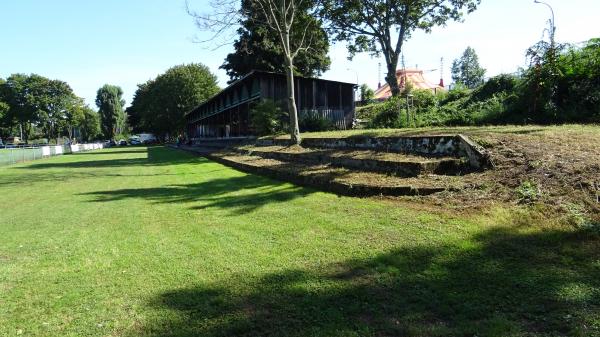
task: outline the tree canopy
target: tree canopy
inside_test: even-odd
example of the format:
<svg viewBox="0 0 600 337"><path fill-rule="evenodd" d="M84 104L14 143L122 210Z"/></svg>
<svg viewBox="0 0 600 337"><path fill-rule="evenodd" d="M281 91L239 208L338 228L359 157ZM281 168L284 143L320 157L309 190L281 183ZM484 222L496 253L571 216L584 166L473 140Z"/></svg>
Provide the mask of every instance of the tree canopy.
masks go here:
<svg viewBox="0 0 600 337"><path fill-rule="evenodd" d="M227 55L224 63L220 68L225 70L233 82L253 70L260 70L281 73L286 73L286 65L282 61L285 54L277 32L266 25L256 17L257 5L254 1L243 0L241 13L244 15L241 19L240 27L237 31L238 35L237 39L234 43L234 52ZM292 30L303 30L306 26L310 30L306 33L311 36L312 42L310 49L301 49L294 61L294 73L301 76L312 77L318 76L329 69L331 61L328 56L329 44L328 37L319 20L308 13L306 9L297 13L298 18L294 21Z"/></svg>
<svg viewBox="0 0 600 337"><path fill-rule="evenodd" d="M156 78L145 83L139 84L131 105L127 111L131 117L130 122L134 130L152 132L163 137L177 135L185 129L185 113L216 94L219 90L216 77L205 65L192 63L185 65L179 65L171 68Z"/></svg>
<svg viewBox="0 0 600 337"><path fill-rule="evenodd" d="M49 139L57 137L65 133L66 128L76 125L77 121L73 119L73 112L76 106L82 102L73 92L68 84L59 80L52 80L36 74L27 75L23 74L13 74L0 84L0 90L5 111L2 120L3 127L9 129L18 125L23 132L23 139L27 141L34 127L40 130L45 137Z"/></svg>
<svg viewBox="0 0 600 337"><path fill-rule="evenodd" d="M387 69L386 81L389 85L394 96L399 96L400 90L396 75L396 71L403 44L411 35L414 30L421 29L429 33L434 26L444 25L449 20L460 21L465 12L473 12L481 0L335 0L323 0L321 14L329 23L329 30L337 41L346 41L351 56L361 52L368 52L375 55L382 54L386 63Z"/></svg>
<svg viewBox="0 0 600 337"><path fill-rule="evenodd" d="M473 89L480 85L484 82L485 69L480 67L478 56L473 48L467 47L460 58L453 61L452 68L452 78L454 82L462 84L471 89Z"/></svg>
<svg viewBox="0 0 600 337"><path fill-rule="evenodd" d="M211 30L217 35L232 28L245 20L249 20L267 30L277 37L277 44L282 52L280 61L284 66L287 84L286 86L288 107L290 122L290 134L292 142L299 144L301 140L298 119L298 113L295 99L294 78L296 69L295 64L301 54L313 52L313 48L318 45L319 35L313 33L321 29L321 21L314 19L319 17L316 11L318 1L312 0L246 0L239 6L237 0L225 0L212 2L213 14L203 15L188 11L195 19L199 28Z"/></svg>
<svg viewBox="0 0 600 337"><path fill-rule="evenodd" d="M125 114L123 108L125 102L122 98L123 90L118 86L106 84L98 90L96 98L96 104L99 110L101 121L101 128L105 137L112 139L123 130L126 120Z"/></svg>

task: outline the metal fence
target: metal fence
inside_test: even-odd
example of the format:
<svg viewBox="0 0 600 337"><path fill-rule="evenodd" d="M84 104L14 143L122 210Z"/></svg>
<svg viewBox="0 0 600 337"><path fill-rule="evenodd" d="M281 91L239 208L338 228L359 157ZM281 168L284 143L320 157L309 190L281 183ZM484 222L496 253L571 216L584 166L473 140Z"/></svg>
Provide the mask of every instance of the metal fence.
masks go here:
<svg viewBox="0 0 600 337"><path fill-rule="evenodd" d="M10 165L59 155L88 151L103 148L103 144L99 143L95 144L60 145L56 146L22 146L7 148L0 148L0 166Z"/></svg>
<svg viewBox="0 0 600 337"><path fill-rule="evenodd" d="M338 129L346 130L348 122L345 110L333 109L324 109L318 108L316 109L304 109L299 111L299 118L309 117L313 118L317 117L330 120L334 125Z"/></svg>

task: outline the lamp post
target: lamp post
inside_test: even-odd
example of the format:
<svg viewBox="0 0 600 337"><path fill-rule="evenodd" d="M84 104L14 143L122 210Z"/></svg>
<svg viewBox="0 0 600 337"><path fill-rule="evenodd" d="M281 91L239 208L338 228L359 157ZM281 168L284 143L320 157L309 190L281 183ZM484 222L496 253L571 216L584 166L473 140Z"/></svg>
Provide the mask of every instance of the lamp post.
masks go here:
<svg viewBox="0 0 600 337"><path fill-rule="evenodd" d="M555 15L552 6L545 2L537 0L534 0L534 3L538 4L542 4L546 6L550 9L551 13L550 28L550 34L551 46L553 49L554 45L554 37L556 28L555 27Z"/></svg>
<svg viewBox="0 0 600 337"><path fill-rule="evenodd" d="M354 69L350 68L346 68L347 71L351 71L355 73L356 79L356 87L354 88L359 89L359 79L358 72ZM362 96L360 98L362 101ZM359 92L360 94L360 91Z"/></svg>

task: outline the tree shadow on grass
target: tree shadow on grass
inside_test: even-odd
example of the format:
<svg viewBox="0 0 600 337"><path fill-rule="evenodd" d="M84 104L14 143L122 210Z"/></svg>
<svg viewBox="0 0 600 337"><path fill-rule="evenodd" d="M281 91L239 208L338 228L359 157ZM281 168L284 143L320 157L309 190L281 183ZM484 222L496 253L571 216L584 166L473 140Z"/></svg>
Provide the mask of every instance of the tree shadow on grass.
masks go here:
<svg viewBox="0 0 600 337"><path fill-rule="evenodd" d="M162 320L153 320L133 335L170 336L594 336L600 335L600 241L597 237L569 231L549 230L544 232L502 227L486 231L464 242L439 246L421 246L401 248L372 258L348 260L320 268L301 270L287 270L258 278L251 275L238 275L223 282L201 285L194 288L173 290L161 294L152 301L151 305L171 312Z"/></svg>
<svg viewBox="0 0 600 337"><path fill-rule="evenodd" d="M190 207L194 209L220 208L229 209L236 214L241 214L251 212L264 205L272 203L281 203L307 196L315 191L311 189L299 187L253 175L245 175L236 177L219 178L192 184L185 184L171 185L152 188L142 188L99 191L85 193L81 195L93 196L92 202L108 202L129 199L145 199L157 203L194 203Z"/></svg>
<svg viewBox="0 0 600 337"><path fill-rule="evenodd" d="M194 156L176 151L163 147L150 147L148 148L143 148L139 151L114 151L90 153L90 156L81 156L78 154L71 155L75 158L80 159L85 158L85 160L63 161L55 161L35 163L17 168L19 169L33 170L42 169L54 169L58 168L65 169L107 168L124 168L134 166L158 166L183 164L200 161L208 161ZM114 158L94 160L91 154L95 154L99 156L110 155ZM127 157L131 154L144 154L146 153L148 157L132 158Z"/></svg>

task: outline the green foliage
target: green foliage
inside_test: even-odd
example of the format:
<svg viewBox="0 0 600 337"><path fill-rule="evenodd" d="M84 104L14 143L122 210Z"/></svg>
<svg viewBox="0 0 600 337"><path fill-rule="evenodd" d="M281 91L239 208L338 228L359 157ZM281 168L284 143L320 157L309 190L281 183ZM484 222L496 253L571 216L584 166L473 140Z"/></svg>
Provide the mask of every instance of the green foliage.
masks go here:
<svg viewBox="0 0 600 337"><path fill-rule="evenodd" d="M453 61L452 68L452 78L454 82L462 84L471 89L475 88L482 84L484 80L485 71L486 70L480 67L478 57L474 49L470 47L467 47L460 58Z"/></svg>
<svg viewBox="0 0 600 337"><path fill-rule="evenodd" d="M519 202L524 203L531 203L536 201L540 199L541 194L540 190L536 183L531 181L523 181L519 187L517 187L515 191L517 195Z"/></svg>
<svg viewBox="0 0 600 337"><path fill-rule="evenodd" d="M122 98L123 92L121 88L113 85L106 84L97 91L96 104L99 109L99 113L101 118L101 128L105 138L114 139L115 135L119 133L123 130L125 123L125 115L123 108L125 102Z"/></svg>
<svg viewBox="0 0 600 337"><path fill-rule="evenodd" d="M509 94L514 93L519 83L519 79L517 76L508 74L501 74L488 79L485 83L474 90L473 94L471 99L477 101L485 100L491 98L496 95L503 93L504 94Z"/></svg>
<svg viewBox="0 0 600 337"><path fill-rule="evenodd" d="M257 103L253 106L250 112L251 125L257 135L261 136L278 134L284 132L286 127L286 122L288 118L286 113L282 110L280 106L271 100L267 99Z"/></svg>
<svg viewBox="0 0 600 337"><path fill-rule="evenodd" d="M351 57L360 52L367 52L374 55L383 54L386 62L387 75L386 79L395 97L401 93L396 76L396 71L403 44L415 30L423 30L430 33L434 26L444 25L447 21L460 21L464 14L475 10L481 0L462 0L442 1L420 0L415 1L401 0L353 0L349 1L325 0L322 5L321 15L329 23L331 32L334 40L346 42Z"/></svg>
<svg viewBox="0 0 600 337"><path fill-rule="evenodd" d="M101 122L99 113L87 106L84 106L82 110L83 110L83 118L81 124L81 130L80 128L82 139L85 141L92 141L97 139L102 134L101 129Z"/></svg>
<svg viewBox="0 0 600 337"><path fill-rule="evenodd" d="M5 112L4 118L0 119L4 128L14 129L18 126L22 127L24 141L28 140L31 133L35 132L34 127L39 128L46 138L55 138L65 134L69 127L77 123L77 119L73 115L78 107L82 104L82 100L77 98L68 84L59 80L52 80L36 74L27 75L21 74L13 74L0 84L0 95L8 107Z"/></svg>
<svg viewBox="0 0 600 337"><path fill-rule="evenodd" d="M360 91L361 103L362 105L371 104L373 103L374 95L374 91L366 84L362 84L360 87Z"/></svg>
<svg viewBox="0 0 600 337"><path fill-rule="evenodd" d="M334 130L335 126L331 120L322 116L319 113L305 112L300 118L299 124L301 132L314 132Z"/></svg>
<svg viewBox="0 0 600 337"><path fill-rule="evenodd" d="M280 37L276 31L263 24L263 20L258 20L249 14L256 15L259 11L253 1L243 0L242 5L242 13L246 14L242 21L241 26L238 30L238 37L234 44L234 52L227 55L224 63L220 68L225 70L232 81L240 78L253 70L257 70L286 73L286 65L284 61L284 54ZM311 45L309 49L301 49L294 59L294 71L296 75L311 77L317 76L328 70L331 62L328 55L329 43L327 35L318 20L308 14L306 8L297 13L291 31L304 32L305 28L310 28L306 33L311 37ZM299 41L292 39L292 43Z"/></svg>
<svg viewBox="0 0 600 337"><path fill-rule="evenodd" d="M139 85L132 102L127 111L130 117L130 124L136 132L151 132L164 138L168 136L175 137L186 129L185 113L215 95L219 90L216 77L204 64L193 64L179 65L171 68L154 79Z"/></svg>
<svg viewBox="0 0 600 337"><path fill-rule="evenodd" d="M406 113L404 106L405 102L403 98L398 97L394 97L380 104L373 105L374 112L370 112L373 116L369 123L369 127L374 128L401 128L407 126Z"/></svg>

